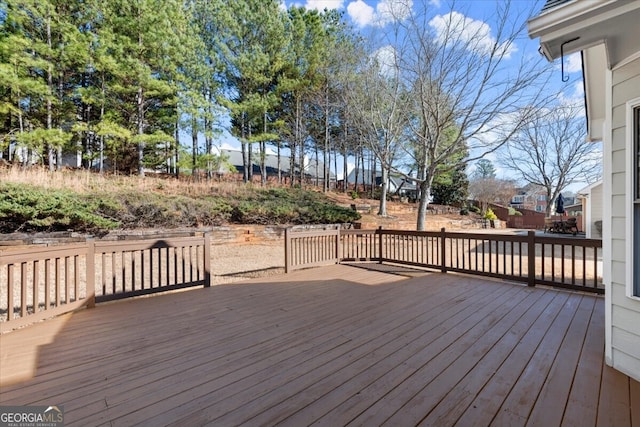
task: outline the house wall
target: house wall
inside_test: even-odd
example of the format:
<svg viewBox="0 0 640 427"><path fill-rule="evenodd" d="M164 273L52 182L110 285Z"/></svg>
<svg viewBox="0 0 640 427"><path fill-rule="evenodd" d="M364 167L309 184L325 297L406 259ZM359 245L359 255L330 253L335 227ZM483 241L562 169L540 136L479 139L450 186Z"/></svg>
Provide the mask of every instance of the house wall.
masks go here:
<svg viewBox="0 0 640 427"><path fill-rule="evenodd" d="M607 326L608 341L611 345L607 352L608 361L615 368L640 381L640 316L640 300L627 296L626 282L627 278L627 252L630 248L630 230L627 230L627 205L630 201L631 189L627 188L626 170L630 144L627 140L627 101L640 97L640 59L636 59L612 71L611 78L610 135L604 136L610 138L610 144L605 144L605 149L609 151L608 156L611 160L611 166L608 171L607 188L604 188L604 203L610 205L611 227L606 229L604 239L608 239L611 253L610 286L607 290L610 307L610 322Z"/></svg>

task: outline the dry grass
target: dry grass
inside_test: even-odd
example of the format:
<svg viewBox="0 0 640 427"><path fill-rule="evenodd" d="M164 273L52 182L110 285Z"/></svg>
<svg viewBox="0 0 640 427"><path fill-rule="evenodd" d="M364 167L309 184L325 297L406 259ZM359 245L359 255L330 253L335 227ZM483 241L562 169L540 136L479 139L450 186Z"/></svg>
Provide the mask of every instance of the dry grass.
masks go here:
<svg viewBox="0 0 640 427"><path fill-rule="evenodd" d="M92 171L66 169L62 171L51 172L47 169L42 167L33 167L26 169L16 166L9 168L0 168L0 182L27 184L48 189L67 189L81 194L99 192L138 191L143 193L154 192L169 195L180 195L191 196L214 195L229 197L241 196L250 193L255 189L254 185L231 181L218 181L196 180L189 178L176 179L172 176L162 175L148 175L144 177L108 174L101 175Z"/></svg>

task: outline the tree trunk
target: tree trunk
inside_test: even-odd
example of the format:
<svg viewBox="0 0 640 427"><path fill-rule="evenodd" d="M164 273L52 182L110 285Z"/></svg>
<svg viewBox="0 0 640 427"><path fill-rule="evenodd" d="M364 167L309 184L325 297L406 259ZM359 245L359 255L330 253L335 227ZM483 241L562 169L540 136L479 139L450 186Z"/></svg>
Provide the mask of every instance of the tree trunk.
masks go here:
<svg viewBox="0 0 640 427"><path fill-rule="evenodd" d="M205 115L204 123L205 135L205 151L207 155L206 176L207 180L211 180L213 176L213 165L212 161L213 147L212 139L209 133L208 129L210 125L209 120Z"/></svg>
<svg viewBox="0 0 640 427"><path fill-rule="evenodd" d="M315 146L315 157L316 161L314 175L315 173L315 187L319 187L320 182L320 178L319 174L320 170L319 163L319 150L317 144Z"/></svg>
<svg viewBox="0 0 640 427"><path fill-rule="evenodd" d="M289 167L289 177L290 183L289 181L290 186L294 186L295 175L294 170L295 172L295 157L297 149L297 146L294 142L294 144L291 148L290 152Z"/></svg>
<svg viewBox="0 0 640 427"><path fill-rule="evenodd" d="M198 180L197 171L197 166L198 144L198 139L197 118L192 114L191 123L192 150L192 178L197 181Z"/></svg>
<svg viewBox="0 0 640 427"><path fill-rule="evenodd" d="M429 203L430 196L431 186L433 179L433 174L429 179L421 181L419 186L420 190L420 196L418 209L417 222L417 231L424 231L426 227L426 214Z"/></svg>
<svg viewBox="0 0 640 427"><path fill-rule="evenodd" d="M243 182L246 183L249 181L249 176L248 165L247 152L246 134L245 123L246 115L243 111L241 114L241 150L243 166Z"/></svg>
<svg viewBox="0 0 640 427"><path fill-rule="evenodd" d="M55 161L57 170L61 171L63 166L62 161L63 163L63 145L62 141L58 141L57 146L56 158ZM59 76L58 87L58 101L60 106L62 107L64 100L64 74L62 71ZM58 130L62 131L60 124L58 122Z"/></svg>
<svg viewBox="0 0 640 427"><path fill-rule="evenodd" d="M136 96L137 106L137 133L140 138L144 132L144 90L142 86L142 82L139 83ZM145 174L143 162L145 143L139 139L137 148L138 152L138 170L139 176L144 177ZM143 45L142 32L138 32L138 47L141 52L143 49ZM138 10L139 19L142 11Z"/></svg>
<svg viewBox="0 0 640 427"><path fill-rule="evenodd" d="M305 153L304 149L305 149L303 141L300 141L300 154L299 163L300 172L299 170L300 187L302 188L304 187L305 169Z"/></svg>
<svg viewBox="0 0 640 427"><path fill-rule="evenodd" d="M343 192L346 193L348 192L348 183L347 179L348 175L348 166L347 161L348 151L346 142L345 140L342 156L343 154Z"/></svg>
<svg viewBox="0 0 640 427"><path fill-rule="evenodd" d="M260 145L260 159L261 181L261 186L265 186L267 182L266 156L266 142L261 140ZM267 132L267 113L265 110L263 117L263 133L266 134Z"/></svg>
<svg viewBox="0 0 640 427"><path fill-rule="evenodd" d="M142 136L144 132L144 100L143 102L144 92L142 86L138 86L137 97L137 114L138 118L137 131L138 136ZM139 176L144 177L145 175L143 163L144 151L145 146L143 142L139 141L137 146L138 156L138 172Z"/></svg>
<svg viewBox="0 0 640 427"><path fill-rule="evenodd" d="M370 164L371 180L370 195L371 199L375 199L375 193L377 172L376 167L377 169L377 164L375 156L372 155L370 158Z"/></svg>
<svg viewBox="0 0 640 427"><path fill-rule="evenodd" d="M282 184L282 180L281 159L281 144L278 140L276 149L277 153L277 164L278 184L280 185Z"/></svg>
<svg viewBox="0 0 640 427"><path fill-rule="evenodd" d="M179 138L179 120L180 119L176 118L175 128L174 141L175 146L173 147L174 151L173 155L170 156L171 159L169 173L174 174L175 178L179 178L178 159L179 161L179 145L180 147Z"/></svg>
<svg viewBox="0 0 640 427"><path fill-rule="evenodd" d="M265 186L267 183L267 179L266 156L266 142L262 141L259 144L260 167L261 175L261 186Z"/></svg>
<svg viewBox="0 0 640 427"><path fill-rule="evenodd" d="M377 214L380 216L387 217L387 205L386 201L388 189L388 170L386 167L382 167L382 174L381 191L379 205L379 210Z"/></svg>
<svg viewBox="0 0 640 427"><path fill-rule="evenodd" d="M333 159L334 165L333 169L336 177L336 181L334 184L333 189L337 191L337 177L338 171L337 156L338 152L337 148L334 148L333 153ZM331 177L329 176L329 187L331 190ZM328 171L329 175L330 175L331 174L331 170ZM345 161L346 163L346 158Z"/></svg>
<svg viewBox="0 0 640 427"><path fill-rule="evenodd" d="M248 182L248 167L247 154L246 149L247 151L247 146L246 142L242 141L241 142L241 149L243 168L243 182L246 183Z"/></svg>
<svg viewBox="0 0 640 427"><path fill-rule="evenodd" d="M329 91L327 86L325 93L325 122L324 155L324 159L323 166L324 170L323 177L323 192L328 192L328 177L327 170L328 166L327 161L327 154L329 150L329 142L330 138L329 125Z"/></svg>
<svg viewBox="0 0 640 427"><path fill-rule="evenodd" d="M105 82L105 78L104 73L101 73L101 92L100 111L100 115L99 120L101 124L104 118L105 108L105 99L106 93ZM104 172L104 135L100 135L99 140L99 173L102 175ZM111 166L115 169L115 164Z"/></svg>
<svg viewBox="0 0 640 427"><path fill-rule="evenodd" d="M253 146L250 142L247 145L247 170L248 182L252 182L253 180L253 149L252 151ZM250 139L251 137L251 129L249 126L248 135Z"/></svg>
<svg viewBox="0 0 640 427"><path fill-rule="evenodd" d="M361 157L359 152L355 152L354 155L355 164L354 165L354 191L358 193L358 181L360 173L360 165Z"/></svg>
<svg viewBox="0 0 640 427"><path fill-rule="evenodd" d="M50 52L47 55L47 81L48 91L46 99L46 107L47 115L46 119L47 123L47 130L52 130L52 105L51 98L53 95L53 69L52 71ZM51 18L49 12L47 12L46 25L46 34L48 51L51 52L52 47L51 24ZM46 143L48 152L48 162L50 172L55 170L54 148L50 143Z"/></svg>

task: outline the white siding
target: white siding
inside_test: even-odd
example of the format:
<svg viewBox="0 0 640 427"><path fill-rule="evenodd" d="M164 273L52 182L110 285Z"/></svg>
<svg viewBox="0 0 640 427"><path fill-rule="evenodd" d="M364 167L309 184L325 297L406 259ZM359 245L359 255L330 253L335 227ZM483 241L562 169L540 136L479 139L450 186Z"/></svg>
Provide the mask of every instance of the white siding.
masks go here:
<svg viewBox="0 0 640 427"><path fill-rule="evenodd" d="M613 367L635 378L640 380L640 301L626 297L626 256L631 244L628 238L630 234L626 227L627 205L630 201L630 191L627 187L626 170L629 144L627 140L627 112L626 103L630 100L640 97L640 60L636 60L614 71L612 76L611 135L611 163L610 176L611 188L604 188L605 199L603 203L611 203L611 233L610 237L611 259L611 283L607 290L610 294L611 308L611 325L607 325L611 340L611 360Z"/></svg>

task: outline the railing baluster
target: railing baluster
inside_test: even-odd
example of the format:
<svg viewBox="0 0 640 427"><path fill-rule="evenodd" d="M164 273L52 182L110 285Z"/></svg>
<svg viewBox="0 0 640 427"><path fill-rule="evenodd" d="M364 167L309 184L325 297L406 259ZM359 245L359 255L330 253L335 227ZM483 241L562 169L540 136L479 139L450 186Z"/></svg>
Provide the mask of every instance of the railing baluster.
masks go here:
<svg viewBox="0 0 640 427"><path fill-rule="evenodd" d="M593 257L594 261L593 270L593 285L594 289L598 287L598 248L593 248Z"/></svg>
<svg viewBox="0 0 640 427"><path fill-rule="evenodd" d="M40 298L40 260L34 260L34 265L33 282L32 287L33 285L33 313L39 312Z"/></svg>
<svg viewBox="0 0 640 427"><path fill-rule="evenodd" d="M117 277L116 276L117 272L116 265L116 254L115 252L111 252L111 267L112 285L111 294L115 294L117 293L116 286Z"/></svg>
<svg viewBox="0 0 640 427"><path fill-rule="evenodd" d="M170 247L166 247L165 267L166 267L165 271L166 277L166 284L168 287L171 283L170 278L170 258L171 260L170 251ZM198 274L198 280L200 280L200 274ZM196 259L200 259L199 255ZM196 247L199 248L199 246Z"/></svg>
<svg viewBox="0 0 640 427"><path fill-rule="evenodd" d="M582 251L582 286L587 286L587 248L583 246Z"/></svg>
<svg viewBox="0 0 640 427"><path fill-rule="evenodd" d="M545 277L546 255L545 253L546 247L547 245L543 243L539 246L541 246L541 256L542 260L541 273L541 277L544 281Z"/></svg>
<svg viewBox="0 0 640 427"><path fill-rule="evenodd" d="M552 243L551 246L551 281L554 282L555 280L555 270L556 272L555 265L555 257L556 245Z"/></svg>
<svg viewBox="0 0 640 427"><path fill-rule="evenodd" d="M8 289L7 290L7 318L9 321L14 319L14 264L9 264L7 269L8 273L7 282Z"/></svg>
<svg viewBox="0 0 640 427"><path fill-rule="evenodd" d="M563 243L561 246L561 282L564 283L565 281L566 276L565 273L565 266L566 262L565 255L565 246Z"/></svg>
<svg viewBox="0 0 640 427"><path fill-rule="evenodd" d="M20 297L21 301L21 305L20 309L21 317L25 317L27 314L27 288L28 284L27 277L27 262L22 262L21 265L21 293Z"/></svg>
<svg viewBox="0 0 640 427"><path fill-rule="evenodd" d="M79 258L81 258L77 255L75 256L74 257L74 301L78 301L80 298L80 262ZM35 283L35 278L34 281Z"/></svg>
<svg viewBox="0 0 640 427"><path fill-rule="evenodd" d="M120 258L121 258L120 262L121 266L120 273L120 278L121 282L122 292L126 292L127 291L126 278L126 252L127 251L123 250L120 253Z"/></svg>
<svg viewBox="0 0 640 427"><path fill-rule="evenodd" d="M69 296L70 290L70 283L69 276L70 278L69 269L69 265L70 257L66 256L65 258L64 256L64 286L65 292L63 301L66 303L70 302Z"/></svg>
<svg viewBox="0 0 640 427"><path fill-rule="evenodd" d="M55 280L54 284L55 288L55 306L58 307L60 306L60 289L61 285L60 280L60 273L61 275L60 268L60 257L59 259L58 257L54 259L55 267Z"/></svg>
<svg viewBox="0 0 640 427"><path fill-rule="evenodd" d="M45 261L45 310L49 310L51 306L51 291L50 287L51 279L51 269L50 267L51 259L47 258Z"/></svg>
<svg viewBox="0 0 640 427"><path fill-rule="evenodd" d="M575 245L571 245L571 266L572 264L571 273L572 271L571 280L571 284L575 285L575 271L576 273L575 266Z"/></svg>
<svg viewBox="0 0 640 427"><path fill-rule="evenodd" d="M138 251L131 251L130 253L130 257L131 265L130 263L131 271L131 283L132 291L136 291L136 252Z"/></svg>

